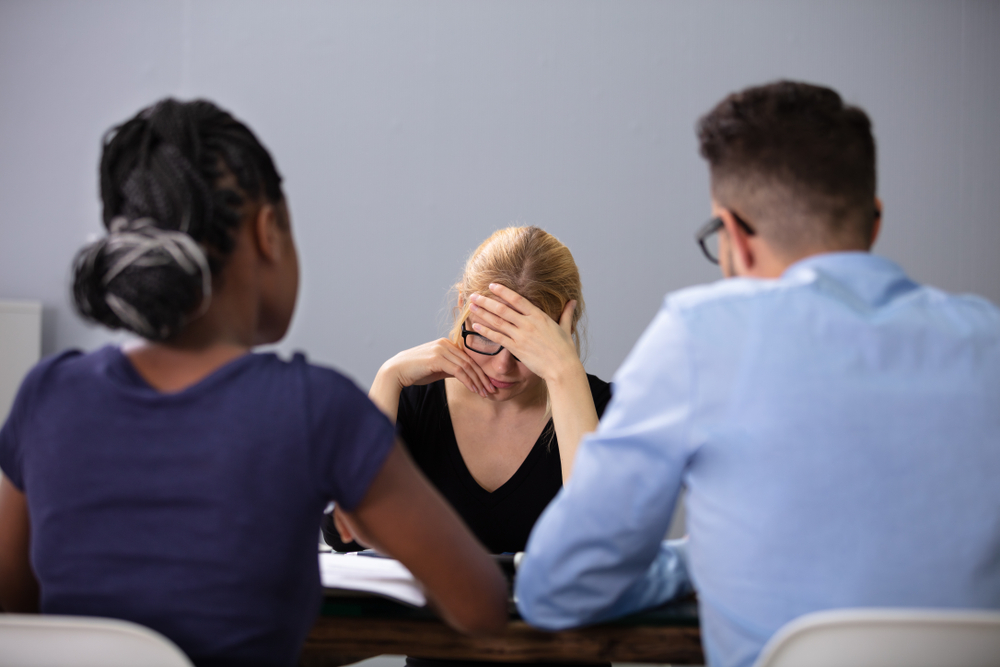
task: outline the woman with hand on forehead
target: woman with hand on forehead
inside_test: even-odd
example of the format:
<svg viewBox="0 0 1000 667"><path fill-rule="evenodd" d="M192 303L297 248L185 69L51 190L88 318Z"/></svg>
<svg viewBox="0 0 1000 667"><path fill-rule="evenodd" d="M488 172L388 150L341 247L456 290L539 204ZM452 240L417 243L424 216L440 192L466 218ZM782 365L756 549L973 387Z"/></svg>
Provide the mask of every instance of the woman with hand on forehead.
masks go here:
<svg viewBox="0 0 1000 667"><path fill-rule="evenodd" d="M490 553L522 551L534 522L571 473L575 452L560 443L577 443L582 435L596 428L600 416L611 397L611 385L585 372L580 356L580 319L584 309L579 273L570 251L558 239L536 227L512 227L496 231L471 255L456 289L455 319L451 335L401 352L382 364L368 395L397 424L398 432L419 467L458 512ZM342 550L352 534L349 526L338 520L339 538L330 520L324 526L328 543Z"/></svg>

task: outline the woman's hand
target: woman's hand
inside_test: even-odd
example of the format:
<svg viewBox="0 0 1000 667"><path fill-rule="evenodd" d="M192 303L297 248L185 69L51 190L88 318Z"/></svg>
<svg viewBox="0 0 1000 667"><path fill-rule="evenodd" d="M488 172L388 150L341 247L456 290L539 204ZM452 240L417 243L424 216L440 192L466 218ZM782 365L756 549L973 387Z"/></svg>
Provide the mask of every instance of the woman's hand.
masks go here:
<svg viewBox="0 0 1000 667"><path fill-rule="evenodd" d="M333 513L333 523L342 542L346 545L356 541L363 546L368 547L370 546L360 537L356 534L357 530L350 525L350 521L339 507L335 507Z"/></svg>
<svg viewBox="0 0 1000 667"><path fill-rule="evenodd" d="M385 362L378 372L369 392L369 398L394 422L398 411L399 393L404 387L428 384L444 378L453 377L471 391L485 397L497 391L484 372L462 347L457 346L447 339L442 338L401 352Z"/></svg>
<svg viewBox="0 0 1000 667"><path fill-rule="evenodd" d="M484 397L488 394L496 391L481 368L466 352L463 348L457 346L447 339L442 338L401 352L385 363L382 367L391 373L401 389L408 386L428 384L447 377L452 377L458 380L471 391Z"/></svg>
<svg viewBox="0 0 1000 667"><path fill-rule="evenodd" d="M529 301L512 290L498 284L490 284L491 291L506 303L477 294L471 295L471 310L485 325L473 322L472 327L477 333L506 348L531 371L549 383L579 372L582 367L572 336L572 323L576 300L566 302L558 323Z"/></svg>
<svg viewBox="0 0 1000 667"><path fill-rule="evenodd" d="M579 443L583 435L597 428L598 418L587 376L572 339L572 316L577 302L570 300L564 307L558 324L542 311L517 293L499 284L490 284L490 290L507 304L481 295L472 295L472 312L485 324L473 323L474 330L494 342L504 346L527 367L546 382L559 451L564 484L569 478Z"/></svg>

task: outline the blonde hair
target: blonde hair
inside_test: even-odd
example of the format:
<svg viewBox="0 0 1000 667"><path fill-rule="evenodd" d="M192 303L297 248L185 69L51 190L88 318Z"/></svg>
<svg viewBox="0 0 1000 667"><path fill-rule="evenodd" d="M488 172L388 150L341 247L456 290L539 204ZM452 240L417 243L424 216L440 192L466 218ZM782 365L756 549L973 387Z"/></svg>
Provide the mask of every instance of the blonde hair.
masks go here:
<svg viewBox="0 0 1000 667"><path fill-rule="evenodd" d="M450 339L458 346L463 346L461 328L469 315L470 307L469 297L474 293L494 297L489 288L489 283L498 283L513 290L558 322L567 301L576 300L577 304L572 315L572 336L579 356L581 352L582 325L580 321L584 313L584 302L578 268L568 248L552 235L533 225L498 229L476 249L467 260L461 280L453 286L457 296Z"/></svg>

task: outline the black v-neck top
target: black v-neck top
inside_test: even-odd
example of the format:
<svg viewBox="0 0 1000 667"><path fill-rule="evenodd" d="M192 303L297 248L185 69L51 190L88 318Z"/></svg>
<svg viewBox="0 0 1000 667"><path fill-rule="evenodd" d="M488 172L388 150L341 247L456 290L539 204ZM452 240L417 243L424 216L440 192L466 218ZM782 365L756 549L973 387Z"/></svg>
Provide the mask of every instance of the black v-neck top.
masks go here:
<svg viewBox="0 0 1000 667"><path fill-rule="evenodd" d="M491 553L515 552L524 550L530 531L538 517L562 486L561 461L551 419L520 466L508 480L491 493L478 484L468 469L458 447L448 406L444 379L427 385L407 387L401 391L397 421L398 432L418 466L457 511L470 529ZM602 415L611 397L611 385L592 375L587 376L598 416Z"/></svg>
<svg viewBox="0 0 1000 667"><path fill-rule="evenodd" d="M510 553L524 550L531 529L541 513L562 486L561 461L551 418L522 464L504 484L491 493L478 484L468 469L458 447L447 402L444 379L430 384L404 388L401 393L397 417L397 431L417 465L460 515L469 528L491 553ZM610 384L588 373L588 380L598 416L602 415L613 394ZM328 514L322 523L325 541L338 551L349 551L364 548L356 543L344 544L339 537Z"/></svg>

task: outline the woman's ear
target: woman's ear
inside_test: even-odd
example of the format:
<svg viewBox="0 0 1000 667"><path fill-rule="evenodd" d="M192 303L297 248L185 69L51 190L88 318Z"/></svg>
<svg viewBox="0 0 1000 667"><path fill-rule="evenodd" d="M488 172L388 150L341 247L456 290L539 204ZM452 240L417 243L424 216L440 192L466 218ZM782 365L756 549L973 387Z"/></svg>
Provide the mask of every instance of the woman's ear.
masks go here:
<svg viewBox="0 0 1000 667"><path fill-rule="evenodd" d="M258 250L263 257L273 263L281 260L283 251L282 238L282 230L275 206L265 201L257 211L254 223L254 236Z"/></svg>
<svg viewBox="0 0 1000 667"><path fill-rule="evenodd" d="M559 318L557 321L559 325L571 335L575 332L576 322L578 318L576 315L576 309L577 301L570 298L564 305Z"/></svg>

